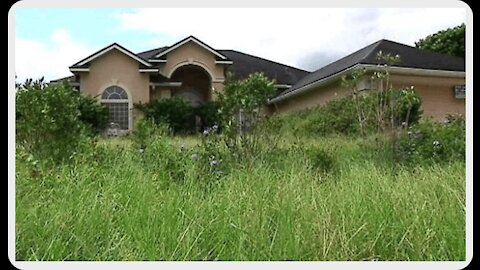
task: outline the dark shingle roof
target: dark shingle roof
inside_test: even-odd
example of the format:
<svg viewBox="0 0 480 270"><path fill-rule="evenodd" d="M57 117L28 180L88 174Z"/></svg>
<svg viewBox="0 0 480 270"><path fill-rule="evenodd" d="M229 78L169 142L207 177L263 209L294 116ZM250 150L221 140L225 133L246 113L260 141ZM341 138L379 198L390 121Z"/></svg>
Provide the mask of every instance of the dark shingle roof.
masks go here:
<svg viewBox="0 0 480 270"><path fill-rule="evenodd" d="M263 72L265 76L271 79L275 79L277 84L285 84L292 85L310 72L282 64L258 57L233 50L216 50L233 61L233 64L228 67L228 71L232 72L234 79L244 79L250 74L256 72Z"/></svg>
<svg viewBox="0 0 480 270"><path fill-rule="evenodd" d="M156 54L160 53L169 48L168 46L164 46L159 48L153 49L146 51L138 53L137 55L145 60L147 60L154 57Z"/></svg>
<svg viewBox="0 0 480 270"><path fill-rule="evenodd" d="M389 53L394 55L399 54L401 62L393 66L413 68L436 70L461 71L465 71L465 59L423 50L403 44L383 39L382 39L349 55L323 67L311 73L300 80L290 88L278 95L281 96L307 85L334 75L358 64L367 64L376 65L380 63L376 58L378 52Z"/></svg>
<svg viewBox="0 0 480 270"><path fill-rule="evenodd" d="M233 61L233 64L228 67L228 69L233 75L235 79L243 79L253 72L263 72L269 79L275 79L277 84L283 84L292 85L310 72L303 70L258 57L233 50L214 50L220 54L228 58L226 59L221 59L217 56L215 60L224 61ZM166 50L171 47L162 47L154 49L136 54L145 60L154 58L154 56Z"/></svg>

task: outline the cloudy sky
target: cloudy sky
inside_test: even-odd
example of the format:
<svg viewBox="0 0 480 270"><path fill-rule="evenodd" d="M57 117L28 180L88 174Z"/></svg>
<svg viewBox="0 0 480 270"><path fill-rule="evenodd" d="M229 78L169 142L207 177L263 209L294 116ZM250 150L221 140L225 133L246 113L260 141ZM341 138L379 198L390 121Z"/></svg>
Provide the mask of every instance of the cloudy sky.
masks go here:
<svg viewBox="0 0 480 270"><path fill-rule="evenodd" d="M168 46L192 34L215 49L233 49L304 69L312 71L380 39L384 38L414 46L415 41L439 30L458 25L466 21L465 9L441 8L419 9L348 9L344 8L330 9L326 8L254 9L168 9L164 8L150 9L94 9L20 8L15 10L15 70L18 82L30 77L36 78L44 76L49 80L71 75L67 67L115 41L134 52L138 52L162 46Z"/></svg>

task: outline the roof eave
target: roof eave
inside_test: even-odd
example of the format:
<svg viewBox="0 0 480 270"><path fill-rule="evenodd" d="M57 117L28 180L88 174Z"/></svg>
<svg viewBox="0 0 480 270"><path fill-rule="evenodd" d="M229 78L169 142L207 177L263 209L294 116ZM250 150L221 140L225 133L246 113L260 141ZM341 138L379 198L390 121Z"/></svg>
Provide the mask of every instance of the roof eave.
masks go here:
<svg viewBox="0 0 480 270"><path fill-rule="evenodd" d="M376 71L383 70L383 67L378 65L366 64L357 64L349 68L343 70L330 76L317 81L311 83L287 93L283 95L278 96L268 101L269 104L273 104L294 96L298 95L302 93L307 92L315 88L329 83L336 80L341 76L345 74L354 69L363 68L369 71ZM465 77L465 71L436 70L415 68L401 67L389 66L388 69L391 73L406 75L420 75L436 77L453 77L458 78Z"/></svg>
<svg viewBox="0 0 480 270"><path fill-rule="evenodd" d="M71 66L72 69L72 67L84 65L97 58L105 54L113 49L116 49L126 55L144 65L150 67L152 66L152 64L130 51L124 47L116 43L114 43L110 45L85 58Z"/></svg>
<svg viewBox="0 0 480 270"><path fill-rule="evenodd" d="M342 75L347 72L358 67L360 65L356 65L351 67L337 73L325 78L316 81L299 88L291 91L283 95L278 96L268 101L269 104L275 103L284 100L288 98L308 91L319 86L323 85L335 80Z"/></svg>

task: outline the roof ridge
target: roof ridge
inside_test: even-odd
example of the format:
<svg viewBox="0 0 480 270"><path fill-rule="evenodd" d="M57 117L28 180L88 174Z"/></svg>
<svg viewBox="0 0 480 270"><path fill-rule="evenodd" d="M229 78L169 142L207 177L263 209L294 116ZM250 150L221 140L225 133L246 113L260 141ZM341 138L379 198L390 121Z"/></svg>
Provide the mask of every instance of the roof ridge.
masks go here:
<svg viewBox="0 0 480 270"><path fill-rule="evenodd" d="M365 56L356 63L361 63L365 61L369 58L379 45L385 42L386 41L390 41L385 39L381 39L369 45L366 47L372 46L370 50ZM354 53L360 50L362 49L360 49L354 52ZM373 56L376 57L376 56L377 55Z"/></svg>
<svg viewBox="0 0 480 270"><path fill-rule="evenodd" d="M376 55L372 55L373 51L375 51L376 48L382 44L389 43L396 46L411 49L409 50L414 50L421 54L426 55L430 55L440 57L444 57L454 59L466 59L461 57L460 57L442 53L437 52L423 49L417 47L386 39L382 39L376 42L377 43L372 49L368 55L360 61L359 62L359 63L363 63L365 61L370 57L373 57L373 59L376 59ZM402 55L399 56L402 57Z"/></svg>
<svg viewBox="0 0 480 270"><path fill-rule="evenodd" d="M312 73L312 71L309 71L288 65L278 62L274 61L264 58L250 54L246 53L231 49L220 49L216 51L229 51L238 53L242 54L255 58L270 62L276 64L278 64L284 66L301 71L307 72L308 73Z"/></svg>
<svg viewBox="0 0 480 270"><path fill-rule="evenodd" d="M160 49L170 47L168 46L161 46L163 47L159 47L152 49L136 53L137 55L140 54L141 54L153 51Z"/></svg>

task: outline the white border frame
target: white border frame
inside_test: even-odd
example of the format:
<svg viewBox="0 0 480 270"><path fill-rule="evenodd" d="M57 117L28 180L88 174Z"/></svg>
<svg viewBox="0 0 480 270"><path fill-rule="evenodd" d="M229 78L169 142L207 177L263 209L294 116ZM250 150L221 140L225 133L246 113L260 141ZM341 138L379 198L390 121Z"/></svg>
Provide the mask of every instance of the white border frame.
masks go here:
<svg viewBox="0 0 480 270"><path fill-rule="evenodd" d="M192 0L179 0L154 4L147 0L139 0L134 3L126 0L85 0L81 2L57 0L45 0L41 1L29 0L24 0L16 3L10 8L8 16L8 92L8 168L8 256L11 263L19 269L120 269L158 269L164 267L168 269L192 269L196 268L219 269L266 269L290 269L294 268L311 269L383 269L387 268L400 269L423 269L427 268L438 269L461 269L470 264L473 256L473 91L467 91L466 106L467 117L466 148L466 210L466 260L457 262L232 262L87 262L24 262L15 260L15 125L15 20L15 10L19 8L81 8L98 8L152 6L165 8L170 7L196 7L201 8L216 7L257 7L279 8L318 7L342 7L349 8L358 7L359 3L354 1L346 2L311 2L306 0L288 1L265 0L261 2L257 0L245 0L236 3L226 2L219 0L205 0L200 3ZM466 56L466 87L473 90L473 11L466 3L460 1L434 0L405 0L401 2L388 2L377 0L364 0L360 6L366 8L413 7L420 8L424 7L449 8L465 8L467 16L466 41L467 45Z"/></svg>

